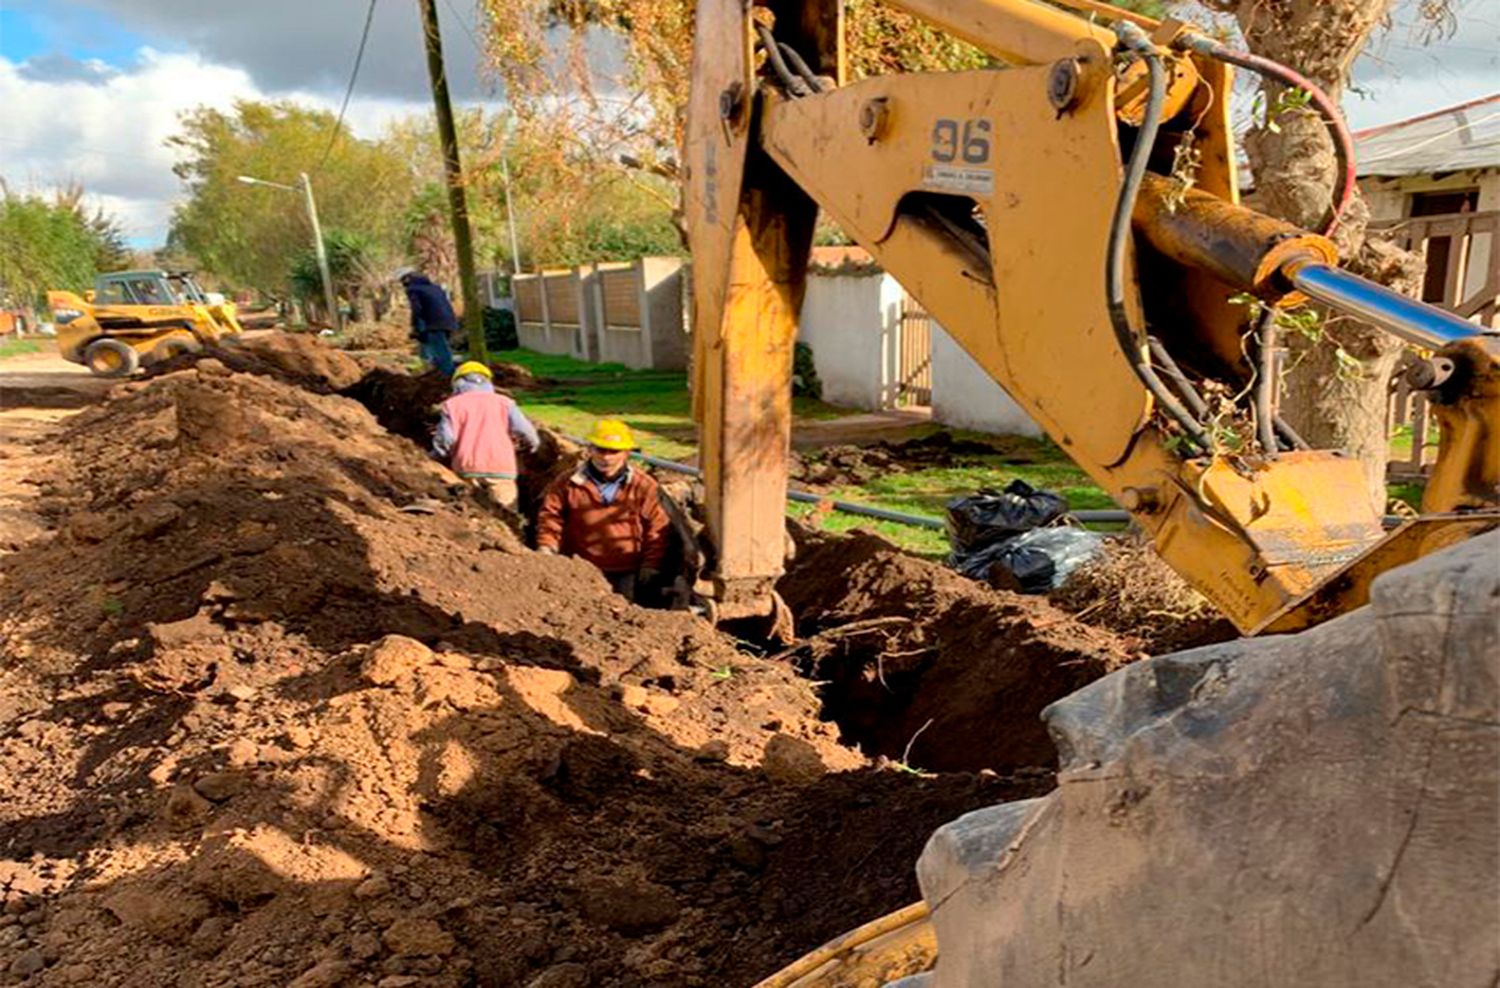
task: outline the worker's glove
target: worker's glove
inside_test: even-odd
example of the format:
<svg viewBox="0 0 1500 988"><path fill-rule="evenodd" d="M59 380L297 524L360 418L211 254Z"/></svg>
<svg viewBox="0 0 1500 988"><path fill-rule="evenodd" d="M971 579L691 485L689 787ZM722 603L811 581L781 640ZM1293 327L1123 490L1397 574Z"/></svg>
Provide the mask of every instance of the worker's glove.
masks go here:
<svg viewBox="0 0 1500 988"><path fill-rule="evenodd" d="M645 566L638 571L638 581L644 584L654 584L659 575L659 570L653 567Z"/></svg>
<svg viewBox="0 0 1500 988"><path fill-rule="evenodd" d="M542 546L537 549L539 553L547 555L557 555L557 549L550 546Z"/></svg>

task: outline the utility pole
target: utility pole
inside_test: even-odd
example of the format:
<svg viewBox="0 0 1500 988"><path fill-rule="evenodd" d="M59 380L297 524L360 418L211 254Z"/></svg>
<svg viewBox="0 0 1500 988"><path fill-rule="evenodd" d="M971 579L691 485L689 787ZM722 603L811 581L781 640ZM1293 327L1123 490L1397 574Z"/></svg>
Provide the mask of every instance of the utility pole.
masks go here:
<svg viewBox="0 0 1500 988"><path fill-rule="evenodd" d="M471 358L487 363L488 357L484 336L483 315L479 300L472 243L456 134L447 86L435 0L420 0L424 28L425 46L448 187L452 228L458 261L465 320Z"/></svg>
<svg viewBox="0 0 1500 988"><path fill-rule="evenodd" d="M513 277L520 274L520 256L508 164L509 141L507 137L507 147L502 153L500 158L509 232L509 236L512 252L512 265ZM515 287L512 286L512 295Z"/></svg>
<svg viewBox="0 0 1500 988"><path fill-rule="evenodd" d="M341 331L343 327L342 313L338 307L325 246L322 236L310 179L304 171L300 176L300 188L305 198L305 204L315 243L315 254L318 264L331 324L336 331ZM299 187L261 179L241 174L237 179L240 183L268 187L295 193Z"/></svg>
<svg viewBox="0 0 1500 988"><path fill-rule="evenodd" d="M310 179L307 173L301 172L300 177L315 243L316 258L319 268L330 319L336 332L341 332L343 328L342 311L338 306L333 287L326 247L322 236Z"/></svg>

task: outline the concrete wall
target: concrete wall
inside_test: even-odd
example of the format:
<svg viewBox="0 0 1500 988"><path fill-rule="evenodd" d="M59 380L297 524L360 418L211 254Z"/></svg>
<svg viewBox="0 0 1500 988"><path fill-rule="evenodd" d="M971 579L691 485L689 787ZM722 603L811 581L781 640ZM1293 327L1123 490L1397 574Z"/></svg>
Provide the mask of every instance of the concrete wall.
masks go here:
<svg viewBox="0 0 1500 988"><path fill-rule="evenodd" d="M812 348L815 366L823 388L823 399L831 404L869 410L883 409L893 403L896 378L897 335L900 324L900 307L904 292L896 281L886 274L810 274L799 322L798 340Z"/></svg>
<svg viewBox="0 0 1500 988"><path fill-rule="evenodd" d="M651 257L632 262L587 264L574 269L522 275L514 279L520 346L544 352L569 355L586 361L620 363L635 369L685 369L690 351L685 306L685 264L677 257Z"/></svg>
<svg viewBox="0 0 1500 988"><path fill-rule="evenodd" d="M643 347L649 367L662 370L684 370L688 366L691 344L685 286L689 269L680 257L646 257L639 260Z"/></svg>
<svg viewBox="0 0 1500 988"><path fill-rule="evenodd" d="M520 323L518 327L518 336L521 347L543 353L563 355L574 355L576 332L569 328L553 327L549 328L541 324L531 323Z"/></svg>
<svg viewBox="0 0 1500 988"><path fill-rule="evenodd" d="M934 421L959 428L999 434L1041 435L1042 431L1025 412L958 344L946 331L934 323L932 331L932 371L933 389L932 412Z"/></svg>

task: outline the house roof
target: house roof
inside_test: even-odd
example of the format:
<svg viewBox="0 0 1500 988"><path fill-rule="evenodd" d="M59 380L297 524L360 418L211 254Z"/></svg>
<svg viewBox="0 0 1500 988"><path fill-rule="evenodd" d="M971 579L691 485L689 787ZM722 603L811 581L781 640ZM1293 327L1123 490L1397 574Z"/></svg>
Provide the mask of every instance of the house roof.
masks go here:
<svg viewBox="0 0 1500 988"><path fill-rule="evenodd" d="M1359 176L1399 176L1500 167L1500 92L1489 96L1381 126L1354 132L1356 159Z"/></svg>

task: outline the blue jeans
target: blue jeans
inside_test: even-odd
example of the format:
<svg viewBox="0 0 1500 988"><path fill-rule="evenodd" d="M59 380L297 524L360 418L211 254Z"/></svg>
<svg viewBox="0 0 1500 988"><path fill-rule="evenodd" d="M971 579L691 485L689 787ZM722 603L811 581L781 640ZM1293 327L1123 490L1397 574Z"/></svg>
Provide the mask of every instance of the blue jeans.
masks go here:
<svg viewBox="0 0 1500 988"><path fill-rule="evenodd" d="M450 349L446 332L440 331L425 333L419 337L421 358L445 377L451 377L455 367L454 359Z"/></svg>

